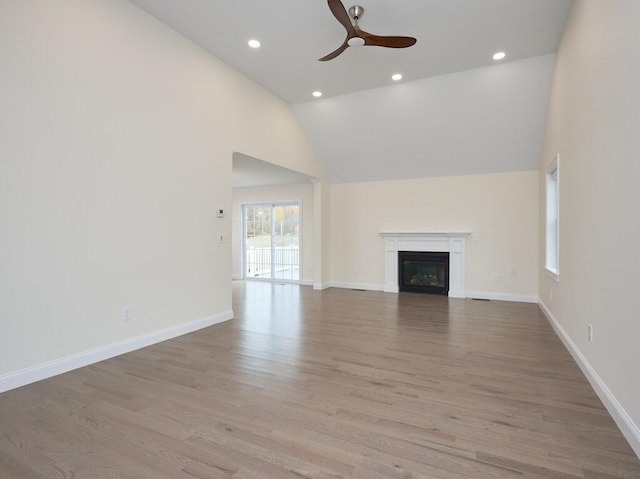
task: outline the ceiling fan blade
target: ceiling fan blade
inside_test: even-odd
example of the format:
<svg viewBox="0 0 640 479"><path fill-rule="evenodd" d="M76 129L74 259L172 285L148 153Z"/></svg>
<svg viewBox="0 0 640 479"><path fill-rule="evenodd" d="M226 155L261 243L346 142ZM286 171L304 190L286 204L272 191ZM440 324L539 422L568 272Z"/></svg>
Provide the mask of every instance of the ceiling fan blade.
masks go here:
<svg viewBox="0 0 640 479"><path fill-rule="evenodd" d="M392 48L406 48L413 45L417 42L416 38L403 36L382 36L374 35L361 30L358 32L360 37L364 39L366 46L376 46Z"/></svg>
<svg viewBox="0 0 640 479"><path fill-rule="evenodd" d="M319 59L319 61L327 61L335 58L345 51L348 47L349 46L347 42L345 41L339 48L325 56Z"/></svg>
<svg viewBox="0 0 640 479"><path fill-rule="evenodd" d="M348 13L341 0L327 0L329 8L336 19L343 25L347 32L346 38L342 45L337 49L329 54L319 59L319 61L327 61L335 58L345 51L350 45L350 40L354 40L350 46L362 45L369 46L376 46L392 48L406 48L414 45L417 41L415 38L402 36L380 36L371 34L360 29L358 25L358 19L362 14L364 10L360 7L354 6ZM352 24L351 14L352 14L356 24Z"/></svg>
<svg viewBox="0 0 640 479"><path fill-rule="evenodd" d="M348 34L354 34L354 28L352 24L351 19L347 11L344 6L340 0L328 0L328 5L335 18L342 24L347 31Z"/></svg>

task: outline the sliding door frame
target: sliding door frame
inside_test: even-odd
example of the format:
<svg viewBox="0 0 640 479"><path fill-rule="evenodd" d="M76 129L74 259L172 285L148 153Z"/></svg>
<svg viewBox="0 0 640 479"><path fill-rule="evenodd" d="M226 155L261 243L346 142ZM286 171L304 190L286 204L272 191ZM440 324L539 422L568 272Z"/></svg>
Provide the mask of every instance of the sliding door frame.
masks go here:
<svg viewBox="0 0 640 479"><path fill-rule="evenodd" d="M241 227L242 243L241 259L242 275L243 280L301 284L302 280L303 254L302 255L303 241L303 208L301 199L294 200L272 201L242 203L241 207L242 215ZM247 270L247 208L258 207L270 207L272 212L271 217L271 259L275 257L274 253L275 247L276 223L274 211L277 206L298 206L298 279L284 279L275 277L273 261L271 263L271 274L269 278L249 276Z"/></svg>

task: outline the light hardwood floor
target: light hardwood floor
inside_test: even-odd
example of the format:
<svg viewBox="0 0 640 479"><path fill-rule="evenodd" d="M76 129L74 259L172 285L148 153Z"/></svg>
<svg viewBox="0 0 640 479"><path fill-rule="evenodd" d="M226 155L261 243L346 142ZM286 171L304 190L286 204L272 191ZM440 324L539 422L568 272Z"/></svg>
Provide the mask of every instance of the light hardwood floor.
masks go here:
<svg viewBox="0 0 640 479"><path fill-rule="evenodd" d="M536 305L465 300L406 293L400 295L333 289L317 292L308 287L234 282L234 320L0 395L0 478L237 478L355 478L359 479L458 478L640 478L640 463Z"/></svg>

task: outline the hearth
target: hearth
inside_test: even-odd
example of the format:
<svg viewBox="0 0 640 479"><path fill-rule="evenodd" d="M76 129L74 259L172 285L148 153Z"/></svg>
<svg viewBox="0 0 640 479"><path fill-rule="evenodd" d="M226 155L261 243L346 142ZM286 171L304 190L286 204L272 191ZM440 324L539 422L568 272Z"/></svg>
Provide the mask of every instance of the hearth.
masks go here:
<svg viewBox="0 0 640 479"><path fill-rule="evenodd" d="M398 284L400 292L418 292L422 293L447 295L449 291L449 252L398 251Z"/></svg>

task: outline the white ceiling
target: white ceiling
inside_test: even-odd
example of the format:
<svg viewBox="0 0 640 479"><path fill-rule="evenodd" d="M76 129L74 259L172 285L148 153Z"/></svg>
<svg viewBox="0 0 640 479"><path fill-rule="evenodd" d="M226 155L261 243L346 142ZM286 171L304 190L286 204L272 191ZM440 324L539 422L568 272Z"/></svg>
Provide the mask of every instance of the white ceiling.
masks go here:
<svg viewBox="0 0 640 479"><path fill-rule="evenodd" d="M327 0L129 0L291 104L331 182L349 182L531 170L537 168L542 142L554 54L560 40L573 0L344 0L346 9L356 2L366 9L359 26L372 34L414 36L418 44L404 50L375 47L350 48L334 60L320 63L317 59L336 49L344 41L345 31L328 9ZM308 182L308 177L237 153L234 157L234 187L241 187ZM506 59L497 63L491 58L495 51L506 51ZM257 51L248 47L247 40L254 38L263 42ZM405 78L395 84L389 77L399 71ZM311 98L314 89L325 93L322 99Z"/></svg>
<svg viewBox="0 0 640 479"><path fill-rule="evenodd" d="M291 104L312 100L311 91L320 90L328 97L392 84L390 75L400 71L408 81L481 67L494 63L490 56L501 49L507 53L507 62L555 52L572 0L357 0L366 11L359 24L365 31L380 35L401 35L417 37L417 45L406 49L394 49L375 47L350 48L336 59L321 63L317 59L336 49L344 40L345 30L332 15L325 0L130 0ZM262 47L256 50L249 48L246 42L252 38L260 39ZM345 8L356 4L356 0L345 0Z"/></svg>
<svg viewBox="0 0 640 479"><path fill-rule="evenodd" d="M304 128L315 153L321 160L332 182L339 183L536 170L539 164L545 127L549 91L553 73L555 55L546 55L538 57L451 74L294 105L293 109Z"/></svg>
<svg viewBox="0 0 640 479"><path fill-rule="evenodd" d="M232 183L233 188L240 188L284 185L291 184L309 183L313 178L307 175L242 154L237 152L233 154Z"/></svg>

